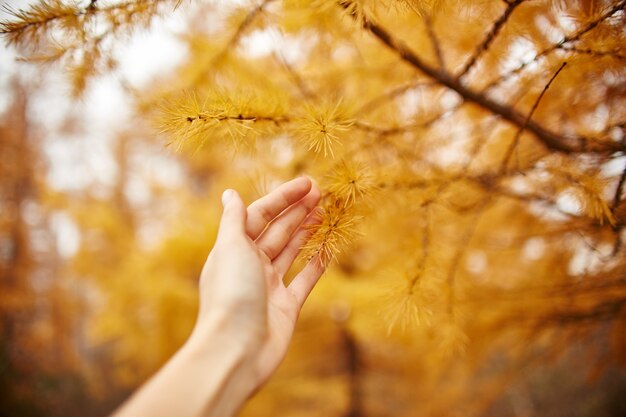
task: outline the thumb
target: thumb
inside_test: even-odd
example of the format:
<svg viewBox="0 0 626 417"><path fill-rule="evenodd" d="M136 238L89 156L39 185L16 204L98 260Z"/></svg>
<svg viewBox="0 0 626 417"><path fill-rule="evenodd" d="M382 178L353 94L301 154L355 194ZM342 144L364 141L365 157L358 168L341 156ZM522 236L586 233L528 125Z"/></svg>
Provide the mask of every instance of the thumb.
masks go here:
<svg viewBox="0 0 626 417"><path fill-rule="evenodd" d="M226 189L222 195L222 204L224 208L220 224L218 235L218 241L224 237L245 236L245 227L247 214L247 210L245 205L236 191L231 189Z"/></svg>

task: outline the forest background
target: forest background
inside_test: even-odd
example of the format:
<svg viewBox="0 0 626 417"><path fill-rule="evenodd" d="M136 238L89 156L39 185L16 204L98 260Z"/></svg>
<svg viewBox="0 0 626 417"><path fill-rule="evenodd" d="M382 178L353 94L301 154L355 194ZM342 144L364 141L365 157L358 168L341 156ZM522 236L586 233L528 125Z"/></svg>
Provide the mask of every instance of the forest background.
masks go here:
<svg viewBox="0 0 626 417"><path fill-rule="evenodd" d="M623 191L626 173L626 28L625 1L437 0L194 1L153 0L2 2L0 63L0 416L51 416L106 415L180 347L195 320L198 274L215 236L220 213L219 196L224 187L237 188L248 202L295 175L309 174L323 189L324 222L315 232L302 257L320 252L330 267L304 308L289 353L277 375L245 406L243 416L614 416L626 414L626 292Z"/></svg>

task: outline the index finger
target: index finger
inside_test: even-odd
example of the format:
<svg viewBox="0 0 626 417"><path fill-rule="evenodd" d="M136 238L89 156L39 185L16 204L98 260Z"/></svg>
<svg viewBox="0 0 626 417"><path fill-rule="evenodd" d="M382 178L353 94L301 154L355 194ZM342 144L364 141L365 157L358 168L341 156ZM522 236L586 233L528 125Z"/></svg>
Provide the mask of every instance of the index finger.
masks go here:
<svg viewBox="0 0 626 417"><path fill-rule="evenodd" d="M246 227L246 231L249 237L254 240L262 233L266 226L288 207L302 199L310 190L312 186L311 180L306 177L298 177L281 185L276 189L268 194L252 203L247 209L248 213Z"/></svg>

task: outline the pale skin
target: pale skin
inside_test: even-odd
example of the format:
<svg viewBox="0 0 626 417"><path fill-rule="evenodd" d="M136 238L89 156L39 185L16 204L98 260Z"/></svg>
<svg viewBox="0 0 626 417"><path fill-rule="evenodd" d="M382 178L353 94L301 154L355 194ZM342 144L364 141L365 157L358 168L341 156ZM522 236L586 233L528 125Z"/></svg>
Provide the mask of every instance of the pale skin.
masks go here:
<svg viewBox="0 0 626 417"><path fill-rule="evenodd" d="M200 278L200 307L196 324L190 337L176 354L157 373L114 413L114 417L149 416L226 417L235 415L244 403L274 372L286 354L298 316L303 304L324 271L323 267L317 258L312 258L286 287L283 278L293 263L310 232L307 226L319 222L316 208L321 194L307 177L300 177L288 182L246 207L235 190L226 190L222 196L223 209L217 240L204 265Z"/></svg>

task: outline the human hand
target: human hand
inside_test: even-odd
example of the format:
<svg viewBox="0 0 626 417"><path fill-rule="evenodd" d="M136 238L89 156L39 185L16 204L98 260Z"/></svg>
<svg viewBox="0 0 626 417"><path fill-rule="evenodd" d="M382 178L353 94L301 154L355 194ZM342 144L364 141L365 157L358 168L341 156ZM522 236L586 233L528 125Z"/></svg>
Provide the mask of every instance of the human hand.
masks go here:
<svg viewBox="0 0 626 417"><path fill-rule="evenodd" d="M318 221L314 208L320 199L320 192L307 178L301 177L284 184L246 208L236 191L228 190L223 194L224 209L216 242L203 268L200 279L200 309L197 322L190 338L163 367L114 413L116 417L151 416L226 417L235 414L252 392L258 388L277 367L285 355L301 307L324 270L322 263L316 258L309 261L288 286L283 283L283 279L309 235L306 225Z"/></svg>
<svg viewBox="0 0 626 417"><path fill-rule="evenodd" d="M232 343L243 347L248 370L246 377L252 390L258 388L278 366L286 353L298 315L304 302L325 269L317 258L311 259L287 287L284 283L283 278L291 266L310 233L306 226L319 221L315 208L320 198L320 192L307 177L299 177L282 185L272 192L251 204L247 209L235 190L226 190L222 197L224 209L216 242L202 270L200 281L200 309L197 323L191 339L201 344L208 343L216 331Z"/></svg>

